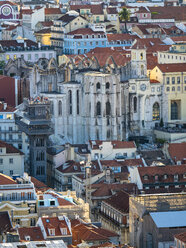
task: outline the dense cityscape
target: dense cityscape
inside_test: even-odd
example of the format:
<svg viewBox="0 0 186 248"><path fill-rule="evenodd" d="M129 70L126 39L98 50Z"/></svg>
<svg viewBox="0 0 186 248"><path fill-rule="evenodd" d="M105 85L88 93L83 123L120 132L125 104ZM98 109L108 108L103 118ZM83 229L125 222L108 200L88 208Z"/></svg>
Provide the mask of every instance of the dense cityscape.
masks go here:
<svg viewBox="0 0 186 248"><path fill-rule="evenodd" d="M186 0L17 0L0 0L0 248L35 248L39 247L74 248L186 248Z"/></svg>

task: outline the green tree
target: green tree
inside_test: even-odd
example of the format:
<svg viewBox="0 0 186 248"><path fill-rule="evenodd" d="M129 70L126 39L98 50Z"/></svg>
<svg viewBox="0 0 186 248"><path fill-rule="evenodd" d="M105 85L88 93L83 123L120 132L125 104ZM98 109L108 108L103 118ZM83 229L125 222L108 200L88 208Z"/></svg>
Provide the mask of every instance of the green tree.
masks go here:
<svg viewBox="0 0 186 248"><path fill-rule="evenodd" d="M130 19L130 12L125 6L119 13L120 20L123 21L124 21L125 25L125 32L129 31L127 29L127 21L131 20Z"/></svg>

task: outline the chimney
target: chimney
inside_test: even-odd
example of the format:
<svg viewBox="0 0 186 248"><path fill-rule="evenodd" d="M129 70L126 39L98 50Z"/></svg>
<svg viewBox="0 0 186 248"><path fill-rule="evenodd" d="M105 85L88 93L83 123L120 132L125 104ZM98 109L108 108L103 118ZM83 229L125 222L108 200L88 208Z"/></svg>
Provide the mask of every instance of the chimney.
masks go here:
<svg viewBox="0 0 186 248"><path fill-rule="evenodd" d="M6 110L7 108L7 103L3 103L3 109Z"/></svg>

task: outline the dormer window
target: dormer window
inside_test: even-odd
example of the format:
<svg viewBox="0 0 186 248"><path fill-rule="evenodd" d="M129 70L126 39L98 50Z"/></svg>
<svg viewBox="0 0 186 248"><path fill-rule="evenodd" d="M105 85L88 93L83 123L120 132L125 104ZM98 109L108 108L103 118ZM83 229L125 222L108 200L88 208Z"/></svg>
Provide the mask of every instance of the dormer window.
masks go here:
<svg viewBox="0 0 186 248"><path fill-rule="evenodd" d="M48 229L49 235L50 236L55 236L55 229Z"/></svg>
<svg viewBox="0 0 186 248"><path fill-rule="evenodd" d="M62 235L67 235L67 228L61 228L61 231Z"/></svg>
<svg viewBox="0 0 186 248"><path fill-rule="evenodd" d="M175 174L174 177L174 181L178 181L178 174Z"/></svg>
<svg viewBox="0 0 186 248"><path fill-rule="evenodd" d="M51 200L50 202L50 206L55 206L55 200Z"/></svg>
<svg viewBox="0 0 186 248"><path fill-rule="evenodd" d="M158 181L159 180L159 176L157 175L155 175L155 181Z"/></svg>
<svg viewBox="0 0 186 248"><path fill-rule="evenodd" d="M25 240L28 241L30 241L30 236L25 236Z"/></svg>
<svg viewBox="0 0 186 248"><path fill-rule="evenodd" d="M184 175L183 173L183 178L186 179L186 172Z"/></svg>
<svg viewBox="0 0 186 248"><path fill-rule="evenodd" d="M167 179L168 177L168 175L166 173L163 177L163 179Z"/></svg>
<svg viewBox="0 0 186 248"><path fill-rule="evenodd" d="M145 175L144 178L144 180L148 180L149 179L148 175Z"/></svg>

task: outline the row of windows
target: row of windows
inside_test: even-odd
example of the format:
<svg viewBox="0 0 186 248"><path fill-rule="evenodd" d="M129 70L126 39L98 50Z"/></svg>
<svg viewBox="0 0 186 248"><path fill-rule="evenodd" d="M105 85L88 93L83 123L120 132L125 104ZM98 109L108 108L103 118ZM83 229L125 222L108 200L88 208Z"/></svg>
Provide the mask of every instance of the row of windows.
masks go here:
<svg viewBox="0 0 186 248"><path fill-rule="evenodd" d="M177 84L180 84L181 80L180 77L172 77L171 79L171 83L174 84L177 82ZM166 84L170 84L170 77L166 77ZM184 82L186 85L186 76L184 76Z"/></svg>
<svg viewBox="0 0 186 248"><path fill-rule="evenodd" d="M177 56L173 55L164 55L164 56L161 54L160 53L160 58L162 58L163 56L163 58L174 59L179 60L177 59L182 60L186 61L184 60L186 60L186 56L182 57L184 56L179 56L175 55Z"/></svg>
<svg viewBox="0 0 186 248"><path fill-rule="evenodd" d="M9 158L9 163L11 164L15 163L14 162L13 158ZM0 159L0 165L4 164L3 163L3 159L1 157Z"/></svg>
<svg viewBox="0 0 186 248"><path fill-rule="evenodd" d="M75 46L77 45L78 46L83 46L81 47L86 46L100 45L104 45L107 43L104 41L99 41L91 42L93 41L87 42L73 42L73 43L69 41L65 41L64 44L66 46L73 46L71 45Z"/></svg>
<svg viewBox="0 0 186 248"><path fill-rule="evenodd" d="M35 60L39 59L39 54L33 54L35 55L31 54L21 54L21 57L20 54L16 55L18 54L14 54L13 57L15 59L19 58L20 57L24 59L29 60L35 59ZM47 57L46 56L46 53L42 53L41 56L43 58ZM49 57L50 59L54 56L53 55L52 53L49 53ZM9 60L10 59L10 55L6 55L6 60Z"/></svg>
<svg viewBox="0 0 186 248"><path fill-rule="evenodd" d="M177 90L177 91L181 91L181 87L179 86L176 87L178 88L174 87L173 85L172 89L171 87L167 87L166 90L168 93L171 89L174 93L174 90L175 92L177 88ZM185 92L186 90L186 85L184 88Z"/></svg>

